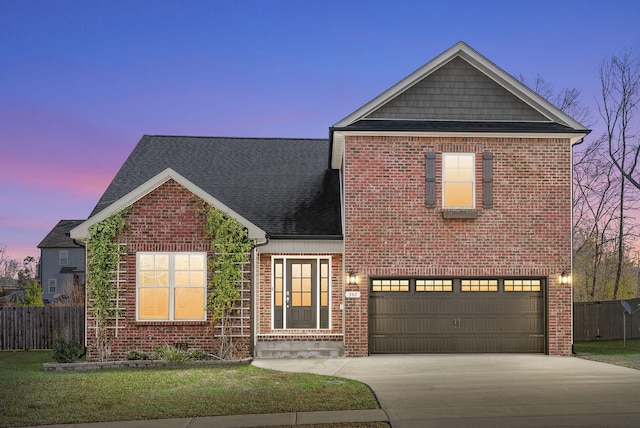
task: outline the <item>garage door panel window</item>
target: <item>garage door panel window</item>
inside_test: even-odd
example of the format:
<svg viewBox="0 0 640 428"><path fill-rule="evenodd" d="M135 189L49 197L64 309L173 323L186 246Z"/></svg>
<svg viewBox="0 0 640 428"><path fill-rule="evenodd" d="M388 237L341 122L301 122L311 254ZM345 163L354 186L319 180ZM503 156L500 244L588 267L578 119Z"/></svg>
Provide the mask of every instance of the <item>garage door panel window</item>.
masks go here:
<svg viewBox="0 0 640 428"><path fill-rule="evenodd" d="M373 279L372 282L372 292L409 292L409 279Z"/></svg>
<svg viewBox="0 0 640 428"><path fill-rule="evenodd" d="M504 282L504 292L541 292L541 280L537 279L505 279Z"/></svg>
<svg viewBox="0 0 640 428"><path fill-rule="evenodd" d="M449 279L416 279L415 292L453 292L453 280Z"/></svg>
<svg viewBox="0 0 640 428"><path fill-rule="evenodd" d="M462 279L461 282L461 292L498 292L498 279Z"/></svg>

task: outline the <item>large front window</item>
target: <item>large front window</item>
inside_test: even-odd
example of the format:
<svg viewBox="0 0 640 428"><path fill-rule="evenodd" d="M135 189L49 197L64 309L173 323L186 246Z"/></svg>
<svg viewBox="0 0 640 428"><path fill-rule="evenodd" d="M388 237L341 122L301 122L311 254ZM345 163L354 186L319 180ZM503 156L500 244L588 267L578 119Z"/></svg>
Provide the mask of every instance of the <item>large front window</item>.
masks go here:
<svg viewBox="0 0 640 428"><path fill-rule="evenodd" d="M137 253L137 319L141 321L179 321L206 320L206 253L188 253L177 252L173 253Z"/></svg>
<svg viewBox="0 0 640 428"><path fill-rule="evenodd" d="M475 208L475 154L471 153L445 153L442 155L443 163L443 209L471 209Z"/></svg>

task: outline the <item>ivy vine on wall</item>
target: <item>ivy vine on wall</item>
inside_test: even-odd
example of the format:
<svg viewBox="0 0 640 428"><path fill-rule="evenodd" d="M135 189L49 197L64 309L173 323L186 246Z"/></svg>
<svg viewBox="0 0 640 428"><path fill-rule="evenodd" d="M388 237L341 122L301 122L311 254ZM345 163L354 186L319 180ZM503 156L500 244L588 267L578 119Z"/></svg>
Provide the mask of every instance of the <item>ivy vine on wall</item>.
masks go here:
<svg viewBox="0 0 640 428"><path fill-rule="evenodd" d="M87 293L93 315L96 322L96 349L100 362L108 359L110 352L112 338L108 331L108 324L118 315L116 302L117 288L116 277L121 256L125 254L126 250L120 243L120 238L125 226L125 210L114 213L109 217L91 226L86 243L87 259Z"/></svg>
<svg viewBox="0 0 640 428"><path fill-rule="evenodd" d="M233 358L234 347L231 334L232 322L232 315L236 304L241 297L239 287L243 277L243 265L248 262L252 244L247 231L239 222L205 202L201 201L202 210L205 215L205 234L211 239L213 252L208 258L211 273L208 283L208 308L212 316L212 323L219 322L220 332L220 348L218 356L224 359Z"/></svg>

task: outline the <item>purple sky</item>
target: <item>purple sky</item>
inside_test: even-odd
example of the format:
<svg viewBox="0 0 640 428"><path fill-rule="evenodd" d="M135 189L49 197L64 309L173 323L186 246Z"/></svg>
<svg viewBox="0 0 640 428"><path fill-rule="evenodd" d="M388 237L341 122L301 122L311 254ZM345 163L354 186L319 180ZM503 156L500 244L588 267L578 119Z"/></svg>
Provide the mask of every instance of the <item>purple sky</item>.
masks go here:
<svg viewBox="0 0 640 428"><path fill-rule="evenodd" d="M142 134L260 137L327 137L329 127L461 39L511 74L532 78L539 74L558 88L573 87L583 90L583 100L597 116L594 101L598 93L598 65L606 57L630 48L640 55L640 1L614 1L379 1L313 0L211 1L80 1L0 0L0 246L6 246L10 257L38 256L37 244L60 219L85 219Z"/></svg>

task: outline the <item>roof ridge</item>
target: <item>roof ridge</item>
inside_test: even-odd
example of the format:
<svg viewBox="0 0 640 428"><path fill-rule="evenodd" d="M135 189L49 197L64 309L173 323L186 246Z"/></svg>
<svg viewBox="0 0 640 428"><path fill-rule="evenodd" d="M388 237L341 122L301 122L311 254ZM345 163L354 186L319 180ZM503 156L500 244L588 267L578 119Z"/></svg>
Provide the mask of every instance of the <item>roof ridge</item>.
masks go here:
<svg viewBox="0 0 640 428"><path fill-rule="evenodd" d="M206 139L220 139L243 140L259 140L263 141L272 140L295 140L318 141L328 141L328 138L297 137L249 137L227 136L209 136L187 135L175 135L155 134L151 135L147 134L144 134L144 137L157 138L183 138Z"/></svg>

